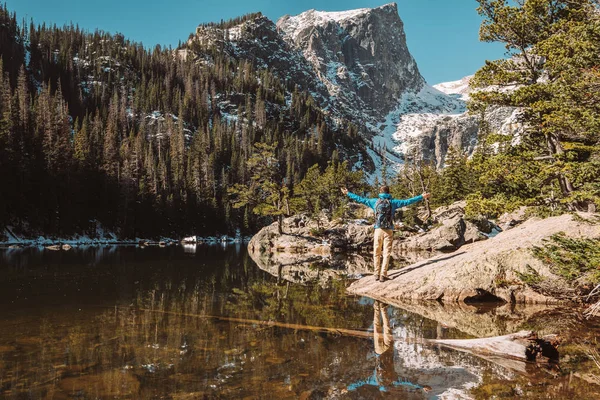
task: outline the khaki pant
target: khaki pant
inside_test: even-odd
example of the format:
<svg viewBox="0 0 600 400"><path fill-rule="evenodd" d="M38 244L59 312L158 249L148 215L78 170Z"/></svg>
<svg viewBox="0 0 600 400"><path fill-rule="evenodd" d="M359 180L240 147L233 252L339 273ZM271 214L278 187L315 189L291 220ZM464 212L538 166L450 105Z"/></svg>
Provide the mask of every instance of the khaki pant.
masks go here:
<svg viewBox="0 0 600 400"><path fill-rule="evenodd" d="M375 352L380 355L389 350L393 343L393 336L387 311L387 306L378 301L375 301L374 306L374 319L373 323L374 343Z"/></svg>
<svg viewBox="0 0 600 400"><path fill-rule="evenodd" d="M375 353L378 355L377 360L375 377L378 385L385 386L391 386L398 377L394 367L394 357L393 336L387 311L387 306L375 300L374 307L374 319L373 324L374 346Z"/></svg>
<svg viewBox="0 0 600 400"><path fill-rule="evenodd" d="M392 247L393 239L393 230L377 228L374 235L374 268L375 276L387 276L387 274ZM383 249L383 255L381 254Z"/></svg>

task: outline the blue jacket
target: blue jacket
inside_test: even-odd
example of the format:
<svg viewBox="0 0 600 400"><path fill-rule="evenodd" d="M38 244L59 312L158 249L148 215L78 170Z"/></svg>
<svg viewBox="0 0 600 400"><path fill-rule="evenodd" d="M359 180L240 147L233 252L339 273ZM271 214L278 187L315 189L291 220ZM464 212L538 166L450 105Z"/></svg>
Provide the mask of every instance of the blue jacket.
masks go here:
<svg viewBox="0 0 600 400"><path fill-rule="evenodd" d="M397 209L410 205L423 200L423 196L421 195L408 199L394 199L390 194L386 193L380 193L378 198L368 198L362 197L348 191L348 197L354 201L368 206L375 211L375 207L378 199L381 198L390 200L392 208L392 216ZM379 228L376 222L375 229Z"/></svg>

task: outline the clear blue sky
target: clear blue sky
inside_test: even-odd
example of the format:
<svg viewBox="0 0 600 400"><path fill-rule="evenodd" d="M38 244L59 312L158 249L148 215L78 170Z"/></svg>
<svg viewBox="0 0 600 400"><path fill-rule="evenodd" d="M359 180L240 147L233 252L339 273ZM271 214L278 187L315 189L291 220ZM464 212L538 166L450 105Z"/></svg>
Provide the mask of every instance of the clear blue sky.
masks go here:
<svg viewBox="0 0 600 400"><path fill-rule="evenodd" d="M19 19L33 19L35 23L55 23L59 25L72 22L85 29L92 30L98 28L112 33L121 32L129 39L143 43L148 48L156 44L176 46L180 40L184 42L200 23L224 20L252 12L260 11L274 21L286 14L294 15L313 8L318 10L331 11L376 7L391 2L384 0L173 0L168 1L150 0L104 0L100 1L78 0L7 0L8 10L16 12ZM460 79L475 72L486 60L502 58L505 52L500 44L478 42L478 31L481 20L475 10L477 5L476 0L397 0L399 13L404 23L409 49L416 60L423 76L431 84Z"/></svg>

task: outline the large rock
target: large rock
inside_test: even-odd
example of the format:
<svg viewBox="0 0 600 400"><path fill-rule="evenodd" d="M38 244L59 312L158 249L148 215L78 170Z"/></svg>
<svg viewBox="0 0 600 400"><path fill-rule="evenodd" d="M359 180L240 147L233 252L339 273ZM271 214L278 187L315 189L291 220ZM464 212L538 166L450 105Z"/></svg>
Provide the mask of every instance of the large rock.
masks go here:
<svg viewBox="0 0 600 400"><path fill-rule="evenodd" d="M416 236L412 236L403 241L395 241L395 253L409 251L439 251L446 252L456 250L465 244L485 240L489 238L481 232L484 231L490 234L493 223L483 219L476 225L465 218L465 213L466 201L459 201L448 206L440 207L432 212L432 220L438 225L429 231Z"/></svg>
<svg viewBox="0 0 600 400"><path fill-rule="evenodd" d="M505 213L500 216L497 221L498 226L503 230L510 229L520 224L526 220L526 213L527 207L523 206L518 209L510 213Z"/></svg>
<svg viewBox="0 0 600 400"><path fill-rule="evenodd" d="M500 233L487 241L466 245L454 253L440 255L416 263L398 270L390 271L390 275L393 279L381 284L372 277L364 278L352 284L348 290L352 293L381 299L398 300L436 300L446 302L489 300L494 300L517 303L550 303L560 301L555 295L538 293L521 280L521 276L534 272L547 281L556 294L567 293L572 290L566 282L552 272L550 267L532 255L532 249L543 244L543 240L556 233L563 232L570 237L600 238L600 225L594 225L568 214L543 220L535 219L528 220L517 227ZM582 215L586 220L593 220L595 215Z"/></svg>
<svg viewBox="0 0 600 400"><path fill-rule="evenodd" d="M319 222L309 219L305 214L284 219L283 228L284 234L278 234L277 222L272 224L260 230L251 240L248 247L251 252L272 253L308 254L326 255L336 251L347 250L360 250L368 246L372 246L373 236L373 229L371 225L363 224L345 224L335 221L331 221L326 217L320 217Z"/></svg>
<svg viewBox="0 0 600 400"><path fill-rule="evenodd" d="M345 238L346 248L350 249L357 250L363 249L372 246L374 237L374 232L373 228L369 225L365 225L347 224L345 231Z"/></svg>
<svg viewBox="0 0 600 400"><path fill-rule="evenodd" d="M465 215L465 210L467 203L466 201L459 201L447 206L438 207L437 209L432 212L431 218L436 222L440 222L444 220L453 218L457 216L461 216L461 217Z"/></svg>
<svg viewBox="0 0 600 400"><path fill-rule="evenodd" d="M326 215L322 214L318 222L310 219L305 215L298 215L284 219L283 226L284 234L279 234L276 222L262 229L252 238L248 245L249 254L259 267L279 278L297 283L304 283L318 281L325 286L333 279L338 279L344 276L359 276L369 272L372 268L372 264L363 257L356 255L340 256L348 252L359 252L367 248L371 248L373 241L373 229L371 225L365 224L343 224L336 221L331 221Z"/></svg>
<svg viewBox="0 0 600 400"><path fill-rule="evenodd" d="M410 238L404 241L396 241L394 244L395 252L411 251L440 251L444 252L456 250L465 244L487 239L487 236L483 235L474 224L457 215L451 219L443 220L441 225L428 232Z"/></svg>

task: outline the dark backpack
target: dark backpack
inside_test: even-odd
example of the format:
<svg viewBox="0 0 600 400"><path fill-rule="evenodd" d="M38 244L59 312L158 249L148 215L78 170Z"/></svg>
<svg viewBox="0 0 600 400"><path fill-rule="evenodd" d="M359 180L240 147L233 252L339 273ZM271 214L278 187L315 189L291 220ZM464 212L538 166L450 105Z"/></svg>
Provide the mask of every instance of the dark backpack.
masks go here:
<svg viewBox="0 0 600 400"><path fill-rule="evenodd" d="M389 199L385 199L379 198L376 203L375 210L376 226L383 229L393 229L394 227L392 209L391 201Z"/></svg>

